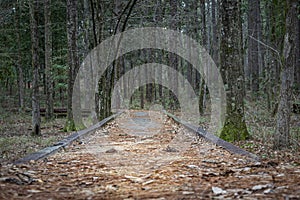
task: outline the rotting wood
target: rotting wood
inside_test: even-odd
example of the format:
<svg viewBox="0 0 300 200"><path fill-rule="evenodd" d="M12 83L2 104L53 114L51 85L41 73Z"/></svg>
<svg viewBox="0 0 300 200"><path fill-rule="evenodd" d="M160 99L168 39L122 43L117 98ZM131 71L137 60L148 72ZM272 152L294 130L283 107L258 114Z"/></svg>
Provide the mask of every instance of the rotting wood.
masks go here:
<svg viewBox="0 0 300 200"><path fill-rule="evenodd" d="M163 111L165 114L171 118L176 122L183 125L186 128L194 132L201 137L202 137L211 142L225 149L230 152L251 158L252 159L257 161L261 159L257 156L258 155L253 154L230 143L208 132L200 127L197 127L182 120L181 120L174 115L165 111Z"/></svg>
<svg viewBox="0 0 300 200"><path fill-rule="evenodd" d="M53 112L56 117L60 116L63 117L67 116L67 108L55 108L54 107ZM82 109L81 112L83 117L88 117L91 112L90 110L86 109ZM46 112L46 108L40 108L40 114L41 116L45 116ZM28 108L24 110L29 113L32 112L32 109ZM19 110L14 110L12 111L16 112Z"/></svg>
<svg viewBox="0 0 300 200"><path fill-rule="evenodd" d="M59 150L64 148L74 141L78 139L78 138L91 132L101 127L110 121L114 119L122 113L123 112L119 112L106 118L92 126L83 130L78 131L74 133L62 140L49 147L47 147L39 151L28 155L14 162L14 164L20 164L28 162L32 160L36 161L37 160L44 158L53 154Z"/></svg>

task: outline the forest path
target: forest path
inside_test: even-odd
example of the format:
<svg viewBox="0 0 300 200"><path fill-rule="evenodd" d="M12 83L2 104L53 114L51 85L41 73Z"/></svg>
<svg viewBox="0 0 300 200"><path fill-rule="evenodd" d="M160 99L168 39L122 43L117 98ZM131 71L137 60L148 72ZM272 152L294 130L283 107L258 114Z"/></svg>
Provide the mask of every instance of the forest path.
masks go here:
<svg viewBox="0 0 300 200"><path fill-rule="evenodd" d="M272 163L264 163L251 161L245 157L234 155L223 149L205 141L199 140L195 136L159 112L149 111L131 111L123 114L103 128L82 138L80 142L74 143L65 150L57 153L43 160L15 166L1 166L0 199L127 199L193 199L214 198L255 198L272 199L280 197L300 198L300 169L295 171L295 168L276 166Z"/></svg>

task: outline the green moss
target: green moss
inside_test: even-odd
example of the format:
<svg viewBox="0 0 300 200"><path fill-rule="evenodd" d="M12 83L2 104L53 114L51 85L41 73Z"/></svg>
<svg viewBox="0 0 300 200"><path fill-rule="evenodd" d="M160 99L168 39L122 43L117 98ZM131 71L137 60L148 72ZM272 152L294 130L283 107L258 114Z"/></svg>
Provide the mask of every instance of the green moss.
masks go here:
<svg viewBox="0 0 300 200"><path fill-rule="evenodd" d="M82 130L86 128L86 126L82 123L80 124L76 124L75 126L76 130Z"/></svg>
<svg viewBox="0 0 300 200"><path fill-rule="evenodd" d="M76 129L75 124L73 118L72 120L68 120L67 119L66 124L63 130L66 132L75 131Z"/></svg>
<svg viewBox="0 0 300 200"><path fill-rule="evenodd" d="M64 132L68 132L81 130L86 128L84 124L83 123L77 124L75 124L74 120L67 120L66 124L63 130Z"/></svg>
<svg viewBox="0 0 300 200"><path fill-rule="evenodd" d="M241 121L243 122L236 123L238 122L232 123L234 122L229 122L225 123L225 124L221 132L220 137L220 138L229 142L239 141L241 140L245 140L249 138L249 134L247 130L245 122Z"/></svg>

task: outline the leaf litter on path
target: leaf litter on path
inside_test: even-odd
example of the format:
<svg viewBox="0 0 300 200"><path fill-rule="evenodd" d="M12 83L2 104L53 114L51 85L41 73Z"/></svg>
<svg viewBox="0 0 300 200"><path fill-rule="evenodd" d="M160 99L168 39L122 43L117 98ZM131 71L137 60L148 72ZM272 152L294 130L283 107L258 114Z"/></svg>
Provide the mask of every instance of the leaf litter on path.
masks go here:
<svg viewBox="0 0 300 200"><path fill-rule="evenodd" d="M171 119L164 117L163 121L159 114L150 118L156 126L145 126L144 130L130 129L125 126L129 119L123 115L115 121L111 122L105 127L81 139L81 143L72 143L65 151L61 151L43 160L17 166L9 165L2 165L0 173L0 199L8 199L32 198L37 199L125 199L199 199L212 198L231 199L236 198L257 199L290 198L300 198L300 167L281 164L274 166L267 161L255 162L243 157L234 155L215 145L193 136L193 134L176 124ZM135 117L143 118L150 115L128 113ZM28 174L22 181L17 174ZM10 181L6 178L14 178L22 184ZM165 151L174 147L177 151ZM144 123L150 122L147 118ZM26 183L27 179L32 181Z"/></svg>

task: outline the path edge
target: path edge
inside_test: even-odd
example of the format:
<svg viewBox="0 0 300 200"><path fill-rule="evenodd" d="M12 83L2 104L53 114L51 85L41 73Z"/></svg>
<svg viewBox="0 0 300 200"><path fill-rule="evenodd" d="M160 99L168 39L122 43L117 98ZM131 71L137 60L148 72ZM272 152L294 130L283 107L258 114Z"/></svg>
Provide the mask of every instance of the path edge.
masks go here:
<svg viewBox="0 0 300 200"><path fill-rule="evenodd" d="M108 117L93 125L85 129L78 131L77 131L51 146L42 149L36 152L30 154L24 157L13 162L13 164L17 165L19 164L23 164L33 160L34 161L36 161L47 157L57 152L58 150L63 149L74 141L78 139L78 138L87 134L101 127L117 117L124 112L122 111Z"/></svg>
<svg viewBox="0 0 300 200"><path fill-rule="evenodd" d="M248 157L249 158L253 160L258 161L261 159L256 155L243 149L232 144L220 138L215 135L208 132L200 127L197 127L191 124L180 119L174 115L170 113L165 110L163 110L163 113L167 115L167 116L171 118L177 123L182 125L189 130L195 133L199 136L204 138L208 141L214 144L223 148L232 153L237 154Z"/></svg>

